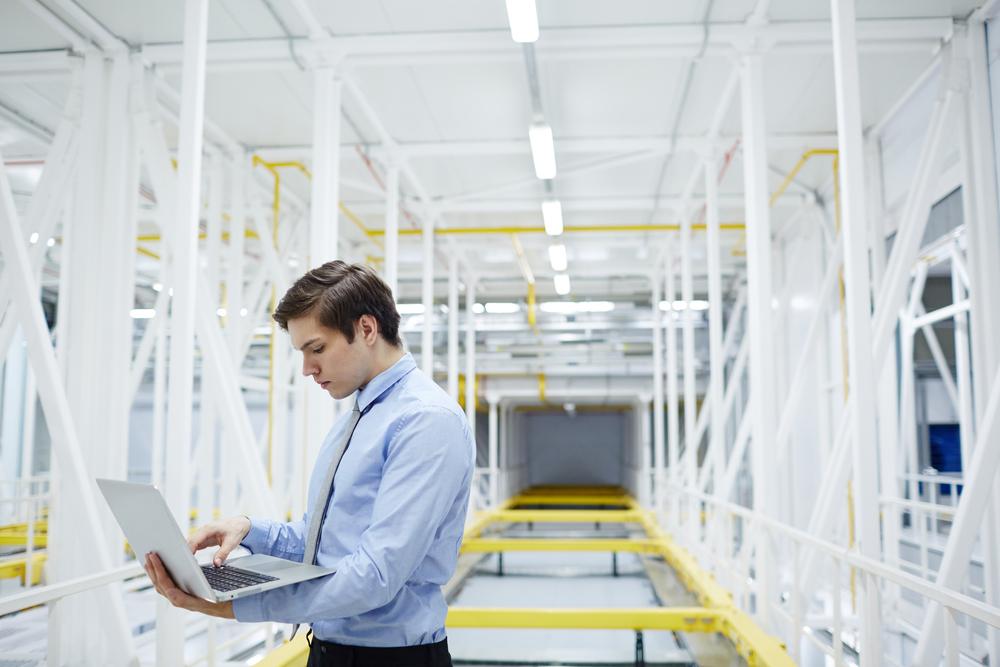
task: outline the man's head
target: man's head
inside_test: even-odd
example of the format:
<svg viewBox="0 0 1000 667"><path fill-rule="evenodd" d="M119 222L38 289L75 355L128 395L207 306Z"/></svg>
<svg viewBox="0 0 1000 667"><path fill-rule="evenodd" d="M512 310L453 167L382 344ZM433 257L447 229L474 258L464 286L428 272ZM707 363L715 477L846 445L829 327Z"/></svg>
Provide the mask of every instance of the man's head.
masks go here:
<svg viewBox="0 0 1000 667"><path fill-rule="evenodd" d="M326 263L310 271L297 280L282 298L273 315L276 322L289 333L294 347L303 352L303 374L311 377L335 398L343 398L364 385L385 368L386 361L398 356L402 346L398 331L400 318L390 289L371 268L358 264L347 264L339 260Z"/></svg>

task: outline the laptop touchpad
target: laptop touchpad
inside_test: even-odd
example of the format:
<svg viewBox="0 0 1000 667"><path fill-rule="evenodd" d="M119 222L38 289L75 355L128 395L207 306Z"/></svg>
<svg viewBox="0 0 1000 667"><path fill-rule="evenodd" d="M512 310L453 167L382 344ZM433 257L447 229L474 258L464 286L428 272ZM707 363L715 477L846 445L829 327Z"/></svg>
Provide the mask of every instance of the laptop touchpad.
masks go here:
<svg viewBox="0 0 1000 667"><path fill-rule="evenodd" d="M272 572L293 567L297 567L302 565L301 563L293 561L277 558L270 558L263 562L253 564L253 570L260 572Z"/></svg>

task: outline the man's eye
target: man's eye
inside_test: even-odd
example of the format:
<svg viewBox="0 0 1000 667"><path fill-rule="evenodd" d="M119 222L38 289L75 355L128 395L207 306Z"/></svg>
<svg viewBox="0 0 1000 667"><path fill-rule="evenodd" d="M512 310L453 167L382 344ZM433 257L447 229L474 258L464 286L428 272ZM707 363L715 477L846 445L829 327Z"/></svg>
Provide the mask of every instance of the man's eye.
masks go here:
<svg viewBox="0 0 1000 667"><path fill-rule="evenodd" d="M322 352L324 348L322 347L324 346L320 346L320 347L313 349L313 353L318 354Z"/></svg>

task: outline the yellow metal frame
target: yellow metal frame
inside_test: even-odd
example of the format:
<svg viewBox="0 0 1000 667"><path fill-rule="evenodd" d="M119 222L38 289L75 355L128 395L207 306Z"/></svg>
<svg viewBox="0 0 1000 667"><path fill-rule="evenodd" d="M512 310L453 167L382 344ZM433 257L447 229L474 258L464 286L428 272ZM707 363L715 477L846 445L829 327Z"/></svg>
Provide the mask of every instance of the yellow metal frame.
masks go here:
<svg viewBox="0 0 1000 667"><path fill-rule="evenodd" d="M25 579L27 558L25 557L13 558L0 560L0 579L20 578L22 586L26 585ZM30 585L36 585L41 582L43 567L47 559L46 553L32 553L32 575Z"/></svg>
<svg viewBox="0 0 1000 667"><path fill-rule="evenodd" d="M794 663L781 642L761 629L748 615L734 605L731 595L661 528L654 513L641 508L623 489L608 487L555 487L534 488L504 502L498 509L479 513L467 527L461 548L462 553L498 553L506 551L596 551L629 552L660 556L673 568L679 579L702 607L590 609L486 608L451 607L446 618L448 628L526 628L663 630L696 633L720 633L727 637L750 667L791 667ZM638 523L647 535L638 539L514 539L482 536L483 531L494 523L519 522L617 522ZM259 664L264 667L288 667L305 665L309 649L302 636L267 655ZM571 505L620 504L628 508L624 510L522 510L514 508L528 504Z"/></svg>

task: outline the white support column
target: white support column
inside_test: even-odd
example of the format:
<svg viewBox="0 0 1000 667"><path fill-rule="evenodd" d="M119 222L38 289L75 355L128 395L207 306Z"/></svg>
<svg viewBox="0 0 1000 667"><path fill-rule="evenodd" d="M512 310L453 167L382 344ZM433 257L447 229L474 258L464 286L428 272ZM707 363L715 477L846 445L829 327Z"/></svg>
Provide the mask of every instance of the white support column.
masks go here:
<svg viewBox="0 0 1000 667"><path fill-rule="evenodd" d="M654 476L654 507L657 512L662 512L665 495L664 426L664 398L663 341L663 313L661 309L663 276L660 262L652 276L651 302L653 326L652 335L653 372L652 383L653 435L652 439Z"/></svg>
<svg viewBox="0 0 1000 667"><path fill-rule="evenodd" d="M431 211L425 211L423 222L422 247L422 290L423 318L421 341L421 370L433 381L433 330L435 318L434 303L434 216Z"/></svg>
<svg viewBox="0 0 1000 667"><path fill-rule="evenodd" d="M775 508L773 470L769 453L775 436L774 404L766 398L774 395L774 372L771 319L772 315L771 240L767 178L767 157L764 104L762 55L756 54L744 55L742 65L742 104L744 187L746 203L748 301L748 329L750 352L750 395L755 398L751 403L753 502L754 509L765 516L773 516ZM766 628L771 626L771 606L777 593L777 580L769 541L762 533L756 537L756 557L757 611Z"/></svg>
<svg viewBox="0 0 1000 667"><path fill-rule="evenodd" d="M308 270L338 257L339 225L339 176L341 96L342 83L335 68L323 66L313 70L314 92L313 123L313 175L311 187L311 208L308 253Z"/></svg>
<svg viewBox="0 0 1000 667"><path fill-rule="evenodd" d="M684 305L680 313L682 320L683 385L684 403L684 446L685 469L682 473L685 487L691 492L695 491L698 464L697 405L694 336L693 320L690 305L693 300L693 282L691 260L691 221L688 211L682 209L681 214L680 244L681 260L681 299ZM693 546L700 540L701 528L700 512L701 502L690 495L686 500L688 513L684 521L688 538Z"/></svg>
<svg viewBox="0 0 1000 667"><path fill-rule="evenodd" d="M12 303L25 336L29 357L37 382L39 395L51 436L54 461L60 462L58 492L64 503L79 509L82 522L79 526L75 554L83 571L91 573L110 569L112 562L97 505L98 492L86 464L61 375L54 353L38 296L38 285L34 282L28 254L5 169L0 154L0 245L12 296ZM99 664L125 665L134 659L134 644L126 618L120 586L113 585L95 590L97 601L103 611L98 626L99 634L90 636L88 647L78 646L73 654L60 653L58 633L50 649L46 663L55 665L72 664L85 652L96 654ZM50 634L59 619L50 617Z"/></svg>
<svg viewBox="0 0 1000 667"><path fill-rule="evenodd" d="M246 307L244 283L246 218L246 181L251 163L250 155L241 152L230 165L230 217L228 222L229 236L227 251L226 298L225 338L237 375L242 367L242 347L243 335L249 318L243 314ZM222 517L239 511L237 504L237 478L233 474L220 475L219 506ZM231 434L223 431L221 435L220 459L223 470L234 470L238 465L238 447Z"/></svg>
<svg viewBox="0 0 1000 667"><path fill-rule="evenodd" d="M980 469L981 447L997 451L995 436L985 432L984 423L992 424L993 416L985 397L997 394L995 370L1000 362L1000 344L995 335L1000 323L1000 299L996 287L1000 274L1000 243L990 104L985 25L977 20L969 23L965 40L959 32L953 43L956 57L968 56L969 84L958 96L962 128L961 141L963 176L963 203L967 233L970 311L976 425L975 446L969 465L962 461L966 483L938 573L937 582L957 590L965 578L976 533L982 534L986 602L997 606L1000 593L1000 534L996 469L991 476ZM943 614L939 605L931 604L924 619L921 636L913 663L927 667L939 664L943 643L941 628ZM991 664L1000 656L1000 632L989 627L987 649ZM984 483L985 489L974 488L973 483Z"/></svg>
<svg viewBox="0 0 1000 667"><path fill-rule="evenodd" d="M488 429L488 457L489 479L490 506L496 508L499 503L499 474L498 409L496 398L490 397L488 401L489 408Z"/></svg>
<svg viewBox="0 0 1000 667"><path fill-rule="evenodd" d="M668 473L672 489L669 514L672 525L676 526L679 521L679 489L681 485L681 475L679 469L679 421L678 406L676 314L671 306L676 297L674 258L673 248L668 246L665 266L665 281L664 298L667 305L666 318L666 346L667 442ZM654 306L659 309L658 303Z"/></svg>
<svg viewBox="0 0 1000 667"><path fill-rule="evenodd" d="M459 392L459 284L457 253L453 247L449 260L448 307L448 340L447 387L448 393L454 400L458 402Z"/></svg>
<svg viewBox="0 0 1000 667"><path fill-rule="evenodd" d="M840 169L839 173L843 215L844 270L847 329L849 393L853 416L851 432L854 474L853 479L854 518L859 552L875 560L881 559L877 468L870 464L872 451L876 451L875 375L871 344L872 339L868 237L865 198L864 153L854 0L843 1L831 0ZM862 631L860 656L862 667L882 664L880 599L878 584L867 576L863 581L859 613Z"/></svg>
<svg viewBox="0 0 1000 667"><path fill-rule="evenodd" d="M967 127L962 137L963 146L964 186L970 189L975 206L964 209L975 212L966 221L970 251L968 261L971 284L973 358L977 369L973 377L977 421L982 422L987 397L992 389L990 382L992 371L1000 361L1000 342L995 335L1000 325L1000 297L995 288L1000 277L1000 230L998 224L996 167L993 138L997 128L993 127L986 23L978 16L967 25L966 53L969 67L968 85L964 97L963 119ZM1000 494L996 490L1000 479L994 478L994 491L986 512L984 562L986 601L994 606L1000 606ZM989 627L988 631L987 652L991 664L1000 663L1000 629Z"/></svg>
<svg viewBox="0 0 1000 667"><path fill-rule="evenodd" d="M391 161L387 169L386 182L386 204L384 241L385 245L385 262L384 267L385 279L397 301L399 297L398 290L398 265L400 169L396 161Z"/></svg>
<svg viewBox="0 0 1000 667"><path fill-rule="evenodd" d="M335 69L328 67L317 67L313 73L314 87L313 130L313 170L307 265L310 270L339 257L339 188L340 122L342 99L342 83ZM336 404L326 395L307 385L303 392L304 409L299 412L304 422L301 432L305 440L299 448L303 469L310 470L325 438L335 419ZM299 481L301 500L305 497L304 479Z"/></svg>
<svg viewBox="0 0 1000 667"><path fill-rule="evenodd" d="M636 406L636 412L639 422L639 434L638 443L640 450L639 455L640 469L638 489L639 502L644 507L648 507L652 498L656 492L654 486L654 494L649 493L653 480L652 470L653 466L651 452L650 401L648 396L640 396Z"/></svg>
<svg viewBox="0 0 1000 667"><path fill-rule="evenodd" d="M465 409L471 432L475 440L476 434L476 325L474 309L476 286L476 278L470 275L467 279L466 286L466 337L465 342L466 364L465 387Z"/></svg>
<svg viewBox="0 0 1000 667"><path fill-rule="evenodd" d="M174 292L171 304L169 384L164 488L166 501L182 531L188 524L190 496L190 461L192 422L193 357L197 292L197 268L204 114L205 68L208 13L208 0L186 0L178 162L176 221L171 237L173 244L173 278L171 282ZM157 664L163 667L183 662L184 616L161 597L157 602Z"/></svg>
<svg viewBox="0 0 1000 667"><path fill-rule="evenodd" d="M724 370L726 361L723 344L720 232L717 173L718 169L714 152L706 154L704 170L705 178L707 245L709 344L710 370L708 406L711 423L709 429L709 451L712 457L713 481L713 493L718 497L725 468L725 452L724 429L727 415L724 409ZM712 538L716 548L720 548L724 531L720 521L716 520ZM723 501L728 499L719 497Z"/></svg>

